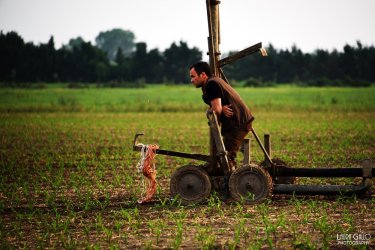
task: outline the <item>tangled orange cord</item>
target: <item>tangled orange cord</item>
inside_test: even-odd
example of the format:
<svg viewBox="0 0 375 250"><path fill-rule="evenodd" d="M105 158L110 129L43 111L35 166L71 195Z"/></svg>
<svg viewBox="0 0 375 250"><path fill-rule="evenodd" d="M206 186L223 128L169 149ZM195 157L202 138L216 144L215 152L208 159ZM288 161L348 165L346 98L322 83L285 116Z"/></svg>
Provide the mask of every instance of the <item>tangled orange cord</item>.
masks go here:
<svg viewBox="0 0 375 250"><path fill-rule="evenodd" d="M138 168L141 173L146 177L148 181L147 186L144 191L145 195L142 199L138 200L139 203L150 202L156 192L157 188L156 173L155 162L156 150L160 147L156 145L144 145L142 146L141 155L141 159L139 163L138 164Z"/></svg>

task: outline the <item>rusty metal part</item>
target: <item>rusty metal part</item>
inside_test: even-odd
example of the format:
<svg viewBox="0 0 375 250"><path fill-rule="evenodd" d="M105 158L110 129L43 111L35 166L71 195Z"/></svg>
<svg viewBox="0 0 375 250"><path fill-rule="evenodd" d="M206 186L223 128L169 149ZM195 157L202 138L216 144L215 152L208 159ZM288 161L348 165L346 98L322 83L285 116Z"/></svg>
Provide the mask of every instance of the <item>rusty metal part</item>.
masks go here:
<svg viewBox="0 0 375 250"><path fill-rule="evenodd" d="M273 187L272 183L272 179L268 172L262 168L256 165L250 164L251 165L246 165L236 169L232 174L229 179L229 191L232 198L237 201L241 201L247 204L253 204L261 202L265 199L271 196Z"/></svg>
<svg viewBox="0 0 375 250"><path fill-rule="evenodd" d="M366 159L361 162L362 170L363 170L362 173L363 178L372 178L375 174L375 169L373 167L373 162L371 160L367 159Z"/></svg>
<svg viewBox="0 0 375 250"><path fill-rule="evenodd" d="M260 163L260 166L264 168L268 171L272 178L274 184L294 184L296 180L296 176L285 176L278 174L284 170L282 169L288 168L287 163L284 161L280 159L276 158L272 158L273 163L271 167L266 159L264 161Z"/></svg>
<svg viewBox="0 0 375 250"><path fill-rule="evenodd" d="M208 175L205 170L197 166L191 165L187 165L177 169L172 174L170 182L170 190L173 197L178 197L183 205L191 204L195 204L204 202L209 196L211 192L211 184L210 179Z"/></svg>
<svg viewBox="0 0 375 250"><path fill-rule="evenodd" d="M294 194L315 195L344 195L359 194L363 193L369 189L372 185L372 179L366 179L360 183L362 184L356 185L307 185L285 184L275 184L272 191L276 194Z"/></svg>

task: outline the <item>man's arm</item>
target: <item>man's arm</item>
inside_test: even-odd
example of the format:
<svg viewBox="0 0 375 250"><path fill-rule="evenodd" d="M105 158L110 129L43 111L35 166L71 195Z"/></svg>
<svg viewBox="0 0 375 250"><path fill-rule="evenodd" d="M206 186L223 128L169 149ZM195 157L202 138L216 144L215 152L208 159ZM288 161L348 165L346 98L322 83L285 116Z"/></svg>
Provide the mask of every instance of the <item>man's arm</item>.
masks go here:
<svg viewBox="0 0 375 250"><path fill-rule="evenodd" d="M219 116L221 115L222 111L222 109L221 98L216 98L212 100L211 103L211 110L214 111L215 111L215 113Z"/></svg>
<svg viewBox="0 0 375 250"><path fill-rule="evenodd" d="M231 107L231 104L229 105L222 106L221 102L221 98L216 98L211 101L211 110L214 111L219 116L222 114L220 113L224 113L224 115L230 118L232 115L233 117L233 110L229 107Z"/></svg>

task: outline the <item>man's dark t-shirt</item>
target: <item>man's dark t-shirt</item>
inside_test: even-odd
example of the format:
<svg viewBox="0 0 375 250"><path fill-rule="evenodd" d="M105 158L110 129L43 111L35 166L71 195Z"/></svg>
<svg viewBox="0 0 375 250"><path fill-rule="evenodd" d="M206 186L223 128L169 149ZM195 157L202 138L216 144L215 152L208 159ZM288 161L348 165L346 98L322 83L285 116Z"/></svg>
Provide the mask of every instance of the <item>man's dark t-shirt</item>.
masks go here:
<svg viewBox="0 0 375 250"><path fill-rule="evenodd" d="M251 130L251 123L254 119L250 111L246 105L238 94L230 85L220 78L216 77L210 77L207 82L202 88L203 95L202 97L205 103L211 106L211 101L217 98L221 98L222 106L227 105L231 105L234 115L230 118L226 117L223 112L220 116L219 119L221 123L221 129L222 133L235 129L240 129Z"/></svg>

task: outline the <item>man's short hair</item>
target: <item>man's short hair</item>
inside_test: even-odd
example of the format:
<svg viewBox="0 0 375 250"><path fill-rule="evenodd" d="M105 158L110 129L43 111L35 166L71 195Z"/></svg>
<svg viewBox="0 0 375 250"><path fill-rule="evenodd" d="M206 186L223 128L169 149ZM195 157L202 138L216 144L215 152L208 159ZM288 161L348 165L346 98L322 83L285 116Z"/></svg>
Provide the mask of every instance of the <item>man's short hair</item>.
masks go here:
<svg viewBox="0 0 375 250"><path fill-rule="evenodd" d="M203 61L199 61L201 62L198 62L190 66L190 71L193 67L194 68L198 75L202 73L202 72L206 73L207 76L211 76L212 74L211 69L208 63Z"/></svg>

